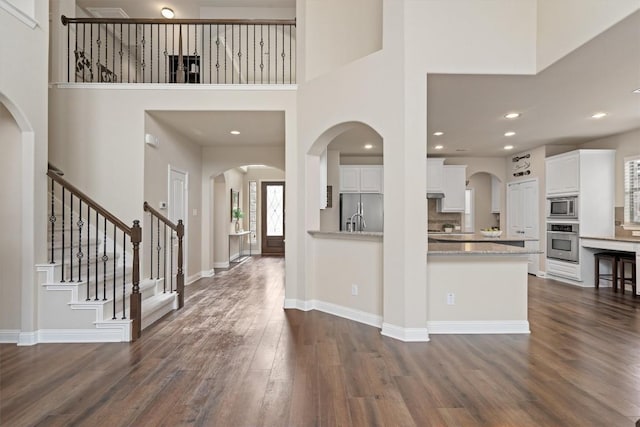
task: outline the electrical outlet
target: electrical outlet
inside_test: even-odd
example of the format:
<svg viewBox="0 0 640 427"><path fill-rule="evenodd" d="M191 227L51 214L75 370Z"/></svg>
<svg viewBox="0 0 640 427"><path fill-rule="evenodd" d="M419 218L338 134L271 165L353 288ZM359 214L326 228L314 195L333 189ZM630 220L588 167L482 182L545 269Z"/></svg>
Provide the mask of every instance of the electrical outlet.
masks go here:
<svg viewBox="0 0 640 427"><path fill-rule="evenodd" d="M357 296L358 294L358 285L356 284L352 284L351 288L351 292L352 296Z"/></svg>
<svg viewBox="0 0 640 427"><path fill-rule="evenodd" d="M447 305L455 305L455 294L453 293L447 293Z"/></svg>

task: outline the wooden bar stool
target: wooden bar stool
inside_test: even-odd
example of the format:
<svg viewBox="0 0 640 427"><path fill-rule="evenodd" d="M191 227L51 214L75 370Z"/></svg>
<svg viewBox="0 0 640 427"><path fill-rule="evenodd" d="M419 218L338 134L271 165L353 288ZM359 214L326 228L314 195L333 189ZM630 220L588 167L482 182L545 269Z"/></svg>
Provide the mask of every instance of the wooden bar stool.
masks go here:
<svg viewBox="0 0 640 427"><path fill-rule="evenodd" d="M635 255L620 255L619 258L620 265L619 272L619 282L621 291L624 295L626 284L630 283L632 287L632 293L635 297L636 293L636 260ZM630 277L626 277L626 266L631 266L632 273Z"/></svg>
<svg viewBox="0 0 640 427"><path fill-rule="evenodd" d="M614 292L617 292L618 284L618 277L617 268L618 270L619 257L618 253L614 252L600 252L595 254L594 253L595 263L595 287L599 289L600 280L602 279L611 281ZM600 261L609 262L611 266L611 274L607 273L601 274L600 271Z"/></svg>

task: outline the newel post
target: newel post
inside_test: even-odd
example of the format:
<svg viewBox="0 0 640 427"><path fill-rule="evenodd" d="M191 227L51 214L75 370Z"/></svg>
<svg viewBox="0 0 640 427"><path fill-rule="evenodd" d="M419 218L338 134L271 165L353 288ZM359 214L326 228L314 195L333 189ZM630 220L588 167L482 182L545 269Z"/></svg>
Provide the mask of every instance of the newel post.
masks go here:
<svg viewBox="0 0 640 427"><path fill-rule="evenodd" d="M183 247L184 225L182 220L178 220L177 229L178 244L177 267L177 273L176 278L178 297L178 308L182 308L184 305L184 284L183 261Z"/></svg>
<svg viewBox="0 0 640 427"><path fill-rule="evenodd" d="M130 296L130 314L132 321L132 341L141 337L141 297L139 285L140 281L140 270L139 247L142 237L142 232L139 221L135 219L131 232L131 241L133 248L132 292Z"/></svg>

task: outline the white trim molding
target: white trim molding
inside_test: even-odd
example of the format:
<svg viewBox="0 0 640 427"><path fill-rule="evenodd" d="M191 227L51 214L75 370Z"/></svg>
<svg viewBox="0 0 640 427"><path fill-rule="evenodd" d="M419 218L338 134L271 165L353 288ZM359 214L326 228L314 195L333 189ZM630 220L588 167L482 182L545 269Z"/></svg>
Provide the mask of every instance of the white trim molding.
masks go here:
<svg viewBox="0 0 640 427"><path fill-rule="evenodd" d="M30 346L34 345L38 343L38 333L39 332L36 331L32 332L20 332L17 344L19 346Z"/></svg>
<svg viewBox="0 0 640 427"><path fill-rule="evenodd" d="M30 28L33 29L38 26L38 23L34 16L32 16L17 7L7 0L0 0L0 9L4 10L22 22ZM35 6L33 0L30 1L33 10Z"/></svg>
<svg viewBox="0 0 640 427"><path fill-rule="evenodd" d="M427 322L427 326L429 333L434 334L530 334L529 321L505 321L497 320L495 321L431 321Z"/></svg>
<svg viewBox="0 0 640 427"><path fill-rule="evenodd" d="M387 323L383 323L382 326L381 335L396 339L405 342L429 342L429 334L427 328L407 328Z"/></svg>
<svg viewBox="0 0 640 427"><path fill-rule="evenodd" d="M16 344L19 342L20 330L16 330L0 329L0 343L3 343Z"/></svg>
<svg viewBox="0 0 640 427"><path fill-rule="evenodd" d="M303 311L317 310L329 314L378 328L382 328L382 317L378 315L351 308L338 305L318 300L308 300L308 301L292 299L285 299L284 304L284 309L297 309Z"/></svg>
<svg viewBox="0 0 640 427"><path fill-rule="evenodd" d="M213 268L229 268L229 262L214 262L213 266L215 267Z"/></svg>

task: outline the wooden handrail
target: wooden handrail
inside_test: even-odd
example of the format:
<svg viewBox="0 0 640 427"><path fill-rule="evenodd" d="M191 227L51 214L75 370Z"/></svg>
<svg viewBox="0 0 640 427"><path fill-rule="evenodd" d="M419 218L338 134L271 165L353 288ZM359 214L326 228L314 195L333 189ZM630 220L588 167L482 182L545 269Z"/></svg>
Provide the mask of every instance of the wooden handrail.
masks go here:
<svg viewBox="0 0 640 427"><path fill-rule="evenodd" d="M209 24L216 25L296 25L296 20L287 20L283 19L279 20L255 19L174 19L152 18L70 18L63 15L61 17L62 24L66 26L68 23L107 24L164 24L168 25L175 24L184 24L197 25L202 24L207 25Z"/></svg>
<svg viewBox="0 0 640 427"><path fill-rule="evenodd" d="M79 198L97 212L112 223L114 224L127 235L131 236L132 232L132 228L123 222L100 205L80 190L68 182L55 172L49 169L46 175Z"/></svg>
<svg viewBox="0 0 640 427"><path fill-rule="evenodd" d="M178 231L178 226L152 207L145 201L143 205L144 211L149 212L153 215L159 219L169 227L175 231Z"/></svg>
<svg viewBox="0 0 640 427"><path fill-rule="evenodd" d="M53 172L60 176L64 176L64 172L60 169L51 163L49 161L48 166L48 170Z"/></svg>

